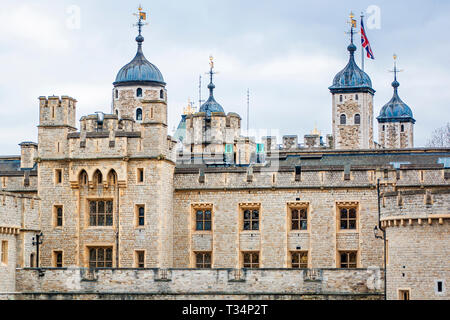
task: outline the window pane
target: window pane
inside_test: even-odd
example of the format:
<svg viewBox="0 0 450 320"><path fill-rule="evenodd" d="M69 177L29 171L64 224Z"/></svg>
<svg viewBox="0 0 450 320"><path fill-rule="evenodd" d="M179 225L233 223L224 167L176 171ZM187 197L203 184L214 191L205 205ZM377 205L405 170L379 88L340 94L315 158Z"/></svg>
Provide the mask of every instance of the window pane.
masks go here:
<svg viewBox="0 0 450 320"><path fill-rule="evenodd" d="M250 263L250 254L246 254L248 253L244 254L244 263Z"/></svg>
<svg viewBox="0 0 450 320"><path fill-rule="evenodd" d="M99 201L98 204L98 213L105 213L105 202L103 201Z"/></svg>
<svg viewBox="0 0 450 320"><path fill-rule="evenodd" d="M349 229L355 230L356 228L356 220L350 220L349 223Z"/></svg>
<svg viewBox="0 0 450 320"><path fill-rule="evenodd" d="M98 218L98 226L104 226L105 224L105 216L103 215L99 215Z"/></svg>
<svg viewBox="0 0 450 320"><path fill-rule="evenodd" d="M109 213L106 217L106 226L112 226L113 224L113 216L110 214Z"/></svg>
<svg viewBox="0 0 450 320"><path fill-rule="evenodd" d="M259 212L258 210L254 210L252 214L252 219L255 220L259 219Z"/></svg>
<svg viewBox="0 0 450 320"><path fill-rule="evenodd" d="M107 204L107 211L105 212L109 213L113 213L113 203L112 201L108 201Z"/></svg>
<svg viewBox="0 0 450 320"><path fill-rule="evenodd" d="M299 230L299 222L297 219L296 221L292 221L292 230Z"/></svg>
<svg viewBox="0 0 450 320"><path fill-rule="evenodd" d="M299 214L298 210L293 210L292 213L292 219L297 219L299 218Z"/></svg>
<svg viewBox="0 0 450 320"><path fill-rule="evenodd" d="M250 222L249 221L245 221L244 224L244 230L250 230Z"/></svg>
<svg viewBox="0 0 450 320"><path fill-rule="evenodd" d="M341 256L341 261L342 263L346 263L348 262L347 255L346 253L342 253Z"/></svg>
<svg viewBox="0 0 450 320"><path fill-rule="evenodd" d="M197 222L196 226L196 230L198 231L202 231L203 229L203 222Z"/></svg>
<svg viewBox="0 0 450 320"><path fill-rule="evenodd" d="M303 220L301 222L301 230L307 230L307 221Z"/></svg>
<svg viewBox="0 0 450 320"><path fill-rule="evenodd" d="M203 219L203 211L197 211L196 217L197 221L202 221Z"/></svg>
<svg viewBox="0 0 450 320"><path fill-rule="evenodd" d="M301 210L300 218L303 219L307 219L307 211L304 209Z"/></svg>
<svg viewBox="0 0 450 320"><path fill-rule="evenodd" d="M356 209L350 209L349 212L350 212L349 217L353 219L356 219Z"/></svg>
<svg viewBox="0 0 450 320"><path fill-rule="evenodd" d="M248 210L244 211L244 218L245 220L249 220L250 218L250 212L251 211Z"/></svg>
<svg viewBox="0 0 450 320"><path fill-rule="evenodd" d="M211 222L207 221L206 223L205 221L205 229L206 231L210 231L211 229Z"/></svg>
<svg viewBox="0 0 450 320"><path fill-rule="evenodd" d="M96 203L95 201L91 201L90 204L90 213L96 213Z"/></svg>
<svg viewBox="0 0 450 320"><path fill-rule="evenodd" d="M205 220L211 220L211 211L206 211L205 214Z"/></svg>
<svg viewBox="0 0 450 320"><path fill-rule="evenodd" d="M347 221L346 220L342 220L341 223L341 229L346 230L344 229L348 229Z"/></svg>
<svg viewBox="0 0 450 320"><path fill-rule="evenodd" d="M252 230L259 230L259 222L255 221L257 222L253 222L252 225Z"/></svg>
<svg viewBox="0 0 450 320"><path fill-rule="evenodd" d="M95 226L97 225L96 220L96 216L95 214L91 214L90 219L90 226Z"/></svg>
<svg viewBox="0 0 450 320"><path fill-rule="evenodd" d="M342 219L346 219L347 217L347 209L342 209L341 212L341 217Z"/></svg>

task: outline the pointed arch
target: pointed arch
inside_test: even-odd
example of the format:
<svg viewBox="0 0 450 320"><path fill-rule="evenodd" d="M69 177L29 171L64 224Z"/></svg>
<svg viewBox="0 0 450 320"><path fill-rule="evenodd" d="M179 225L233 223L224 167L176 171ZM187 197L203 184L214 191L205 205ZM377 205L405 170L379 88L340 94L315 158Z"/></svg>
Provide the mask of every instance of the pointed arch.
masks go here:
<svg viewBox="0 0 450 320"><path fill-rule="evenodd" d="M107 181L109 186L116 186L118 182L118 176L115 170L113 169L111 169L108 174L107 177Z"/></svg>
<svg viewBox="0 0 450 320"><path fill-rule="evenodd" d="M89 181L88 175L87 173L84 169L82 170L81 170L78 177L79 185L82 186L87 186Z"/></svg>
<svg viewBox="0 0 450 320"><path fill-rule="evenodd" d="M93 179L93 183L97 185L101 185L103 182L103 176L102 172L98 169L94 172Z"/></svg>

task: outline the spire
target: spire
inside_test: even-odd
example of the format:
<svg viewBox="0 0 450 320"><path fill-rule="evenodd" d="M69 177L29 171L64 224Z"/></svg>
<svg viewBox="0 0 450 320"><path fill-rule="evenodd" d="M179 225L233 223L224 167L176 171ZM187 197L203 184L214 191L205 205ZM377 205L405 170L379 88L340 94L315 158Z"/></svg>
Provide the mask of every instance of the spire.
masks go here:
<svg viewBox="0 0 450 320"><path fill-rule="evenodd" d="M210 56L210 73L209 71L210 77L210 85L209 83L208 88L210 91L210 97L213 97L213 91L215 88L215 86L213 82L213 75L216 74L213 70L214 68L214 60L213 56Z"/></svg>
<svg viewBox="0 0 450 320"><path fill-rule="evenodd" d="M351 57L353 57L356 50L357 49L355 45L354 44L354 36L355 32L354 29L357 28L357 21L353 18L355 17L353 13L352 11L350 14L350 21L347 22L351 25L350 32L347 33L350 34L350 38L351 42L349 46L348 45L348 50L350 53Z"/></svg>
<svg viewBox="0 0 450 320"><path fill-rule="evenodd" d="M398 88L400 85L400 84L397 80L397 75L399 72L403 72L403 70L401 70L397 69L397 60L398 56L395 54L393 55L394 61L394 69L389 72L394 72L394 80L392 83L392 85L394 89L394 95L397 95L398 93Z"/></svg>
<svg viewBox="0 0 450 320"><path fill-rule="evenodd" d="M143 11L141 4L138 9L138 13L134 13L134 15L138 17L138 22L134 26L138 27L138 36L136 37L136 41L138 44L138 53L142 53L142 44L144 41L144 37L141 35L143 26L148 25L148 23L144 23L143 21L147 20L147 13Z"/></svg>
<svg viewBox="0 0 450 320"><path fill-rule="evenodd" d="M207 101L201 106L200 111L201 112L205 112L209 118L212 112L224 112L224 111L221 105L217 103L215 99L214 98L214 92L215 86L213 82L213 75L218 73L214 71L214 60L212 56L210 56L210 69L209 73L210 77L210 82L208 86L209 92L210 90L210 95Z"/></svg>

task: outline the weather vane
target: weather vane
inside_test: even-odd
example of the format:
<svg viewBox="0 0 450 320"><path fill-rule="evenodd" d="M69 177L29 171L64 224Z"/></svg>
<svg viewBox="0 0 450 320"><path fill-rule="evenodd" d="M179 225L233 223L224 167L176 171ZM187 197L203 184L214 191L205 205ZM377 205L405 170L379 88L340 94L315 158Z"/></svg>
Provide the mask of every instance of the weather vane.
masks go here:
<svg viewBox="0 0 450 320"><path fill-rule="evenodd" d="M360 33L353 30L357 28L357 21L353 18L355 18L355 16L353 12L350 13L350 21L346 22L351 25L351 28L350 32L346 32L346 33L351 35L351 42L353 45L353 37L355 33Z"/></svg>
<svg viewBox="0 0 450 320"><path fill-rule="evenodd" d="M137 26L139 31L139 35L141 35L142 28L144 25L148 25L148 23L141 22L147 20L147 13L143 11L143 9L141 5L139 5L138 9L138 13L136 13L132 14L138 17L138 23L133 25L136 26Z"/></svg>
<svg viewBox="0 0 450 320"><path fill-rule="evenodd" d="M394 68L395 69L391 70L388 71L394 73L395 81L397 80L397 74L404 71L402 68L401 70L397 69L397 60L398 58L397 54L395 54L393 55L394 63Z"/></svg>

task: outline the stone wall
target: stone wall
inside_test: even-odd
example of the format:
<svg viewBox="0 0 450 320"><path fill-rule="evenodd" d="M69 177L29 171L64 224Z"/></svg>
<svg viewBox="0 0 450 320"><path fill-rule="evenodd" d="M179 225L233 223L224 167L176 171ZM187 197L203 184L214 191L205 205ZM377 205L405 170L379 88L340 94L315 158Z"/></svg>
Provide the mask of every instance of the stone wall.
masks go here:
<svg viewBox="0 0 450 320"><path fill-rule="evenodd" d="M4 192L0 192L0 292L11 292L15 290L15 267L30 267L30 257L34 250L32 243L32 239L39 227L38 214L39 203L37 198L8 193ZM4 253L3 248L7 249Z"/></svg>
<svg viewBox="0 0 450 320"><path fill-rule="evenodd" d="M197 299L201 298L214 299L237 299L274 298L299 299L303 298L316 299L330 298L335 299L382 299L383 290L381 280L384 273L380 270L357 269L353 270L335 270L327 269L313 270L309 269L301 270L269 269L257 270L245 269L241 270L229 269L200 270L178 269L114 269L103 269L93 270L74 268L76 269L17 269L17 290L24 295L8 296L17 299L55 298L86 299L103 297L127 299L174 299L178 298Z"/></svg>
<svg viewBox="0 0 450 320"><path fill-rule="evenodd" d="M450 292L448 287L450 283L450 231L450 216L449 212L450 192L448 188L435 188L429 189L403 190L399 192L384 192L384 205L382 209L382 226L386 228L388 245L387 282L387 299L392 300L400 299L399 290L409 291L410 299L419 300L427 300L450 299ZM442 291L438 292L438 282L442 282Z"/></svg>

